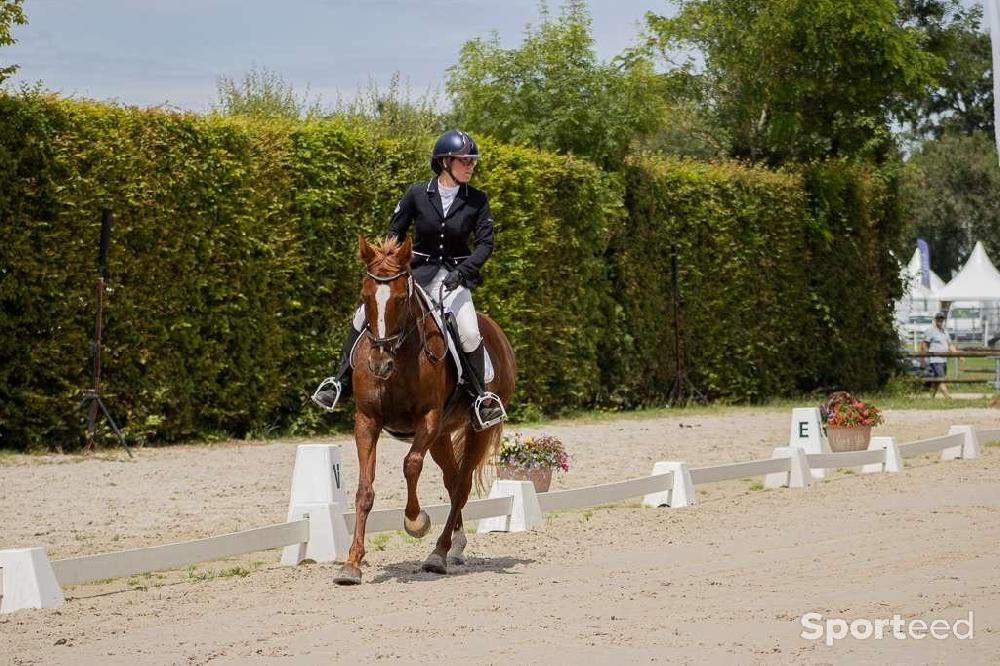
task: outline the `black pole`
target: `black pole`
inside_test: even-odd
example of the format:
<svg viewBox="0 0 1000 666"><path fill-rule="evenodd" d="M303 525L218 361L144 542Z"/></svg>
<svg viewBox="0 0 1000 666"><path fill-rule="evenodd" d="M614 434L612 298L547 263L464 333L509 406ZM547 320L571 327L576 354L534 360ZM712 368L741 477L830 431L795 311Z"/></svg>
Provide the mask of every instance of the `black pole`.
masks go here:
<svg viewBox="0 0 1000 666"><path fill-rule="evenodd" d="M705 396L695 387L688 377L686 371L684 354L681 342L682 318L682 297L680 292L679 273L679 253L677 245L673 244L671 248L671 274L673 317L675 374L674 381L667 396L667 405L688 404L694 400L701 402L706 402Z"/></svg>
<svg viewBox="0 0 1000 666"><path fill-rule="evenodd" d="M99 242L98 263L99 273L95 288L97 304L95 320L94 337L91 347L93 364L92 369L92 387L87 391L79 408L89 404L86 435L86 450L91 451L95 448L94 438L99 410L105 416L118 440L131 458L133 454L125 439L106 406L100 394L101 362L101 352L103 329L103 304L106 288L107 261L108 257L112 219L112 209L105 207L101 209L101 226Z"/></svg>
<svg viewBox="0 0 1000 666"><path fill-rule="evenodd" d="M101 225L98 261L99 273L102 278L107 278L107 262L110 239L111 226L112 222L112 209L105 207L101 209Z"/></svg>
<svg viewBox="0 0 1000 666"><path fill-rule="evenodd" d="M674 347L675 371L681 372L680 335L680 330L679 313L680 309L679 304L680 297L679 292L678 269L678 249L676 243L671 246L671 276L673 319Z"/></svg>

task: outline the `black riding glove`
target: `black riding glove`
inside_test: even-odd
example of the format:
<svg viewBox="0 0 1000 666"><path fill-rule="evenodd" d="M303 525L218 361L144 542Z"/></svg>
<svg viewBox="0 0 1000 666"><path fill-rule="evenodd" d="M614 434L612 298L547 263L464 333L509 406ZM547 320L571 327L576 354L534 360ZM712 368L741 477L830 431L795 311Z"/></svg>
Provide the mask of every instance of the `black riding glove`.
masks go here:
<svg viewBox="0 0 1000 666"><path fill-rule="evenodd" d="M452 291L456 289L460 286L464 286L465 281L463 275L457 269L451 271L446 277L443 282L443 285L448 292Z"/></svg>

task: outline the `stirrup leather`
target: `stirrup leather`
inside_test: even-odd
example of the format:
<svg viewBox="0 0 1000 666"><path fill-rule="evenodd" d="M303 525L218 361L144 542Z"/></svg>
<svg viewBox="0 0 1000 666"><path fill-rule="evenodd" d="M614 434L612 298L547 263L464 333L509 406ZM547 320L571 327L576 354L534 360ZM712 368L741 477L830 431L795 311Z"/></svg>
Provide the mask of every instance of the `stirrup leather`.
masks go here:
<svg viewBox="0 0 1000 666"><path fill-rule="evenodd" d="M334 376L324 379L311 397L312 401L328 412L334 412L342 392L342 386L341 381ZM333 396L331 401L330 395Z"/></svg>
<svg viewBox="0 0 1000 666"><path fill-rule="evenodd" d="M509 419L508 418L505 408L499 396L491 392L485 392L476 398L473 404L473 427L476 432L481 431L496 425ZM494 418L484 422L480 410L482 405L487 402L493 402L500 411L500 415Z"/></svg>

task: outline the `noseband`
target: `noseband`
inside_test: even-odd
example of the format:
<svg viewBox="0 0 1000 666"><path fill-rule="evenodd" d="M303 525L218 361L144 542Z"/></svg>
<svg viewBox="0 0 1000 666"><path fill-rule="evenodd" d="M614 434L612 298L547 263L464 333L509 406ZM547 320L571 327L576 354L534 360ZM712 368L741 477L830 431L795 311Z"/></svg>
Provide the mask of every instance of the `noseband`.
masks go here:
<svg viewBox="0 0 1000 666"><path fill-rule="evenodd" d="M407 271L403 271L391 276L378 276L367 270L367 276L380 284L388 284L404 276L409 276L409 286L405 309L407 317L402 322L401 330L393 335L379 337L372 331L371 317L366 316L366 326L364 330L365 336L369 339L372 346L388 354L393 360L396 354L401 347L412 328L406 328L409 319L410 307L413 295L413 286L412 275Z"/></svg>

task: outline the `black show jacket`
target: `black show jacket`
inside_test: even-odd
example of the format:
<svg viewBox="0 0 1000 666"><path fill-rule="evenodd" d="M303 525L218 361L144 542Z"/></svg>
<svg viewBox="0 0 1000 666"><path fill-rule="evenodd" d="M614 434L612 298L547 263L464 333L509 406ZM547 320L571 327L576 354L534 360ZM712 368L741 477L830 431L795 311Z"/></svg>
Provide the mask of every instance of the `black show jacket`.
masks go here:
<svg viewBox="0 0 1000 666"><path fill-rule="evenodd" d="M414 251L411 267L415 278L422 287L427 287L442 265L450 271L456 268L460 271L468 287L475 287L481 282L480 271L494 249L493 221L486 193L466 184L460 186L447 216L445 216L438 187L438 178L428 181L422 181L411 186L401 199L391 218L387 235L392 235L403 241L412 222L414 228ZM474 250L470 253L468 243L469 235L474 235Z"/></svg>

